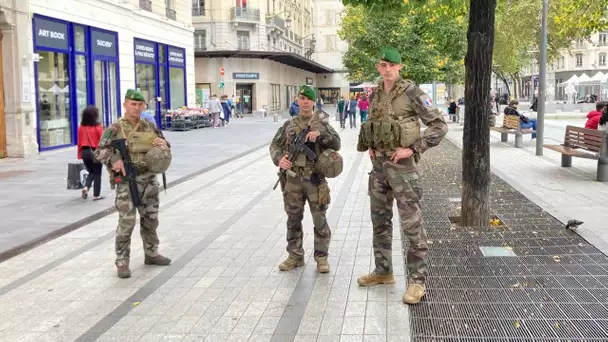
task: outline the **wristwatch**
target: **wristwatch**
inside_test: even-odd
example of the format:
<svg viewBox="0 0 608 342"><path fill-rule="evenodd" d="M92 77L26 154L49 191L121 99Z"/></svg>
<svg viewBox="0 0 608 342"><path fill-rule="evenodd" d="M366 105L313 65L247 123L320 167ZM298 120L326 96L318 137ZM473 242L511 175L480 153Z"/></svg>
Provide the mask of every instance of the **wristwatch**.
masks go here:
<svg viewBox="0 0 608 342"><path fill-rule="evenodd" d="M411 149L414 154L418 152L417 151L415 147L416 146L412 144L409 148Z"/></svg>

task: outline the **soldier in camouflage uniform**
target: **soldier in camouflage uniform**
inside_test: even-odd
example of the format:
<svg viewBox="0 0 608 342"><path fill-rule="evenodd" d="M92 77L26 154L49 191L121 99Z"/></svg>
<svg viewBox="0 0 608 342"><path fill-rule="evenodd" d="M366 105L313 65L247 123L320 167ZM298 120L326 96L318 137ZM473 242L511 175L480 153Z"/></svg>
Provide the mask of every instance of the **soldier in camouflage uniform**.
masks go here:
<svg viewBox="0 0 608 342"><path fill-rule="evenodd" d="M110 176L112 188L116 187L116 196L115 205L118 211L119 215L115 244L117 273L119 278L127 278L131 275L129 265L131 237L136 221L136 209L140 215L140 233L142 238L145 255L144 264L149 265L169 265L171 260L158 253L159 240L157 234L159 202L159 188L156 174L149 172L145 160L145 153L154 146L170 146L161 132L152 124L140 116L145 107L145 99L137 90L129 89L125 97L124 106L125 111L124 116L115 122L104 131L98 148L95 152L96 159L111 169ZM119 152L110 145L113 139L127 138L127 145L131 159L139 171L136 181L141 202L140 206L135 208L132 202L128 180L123 177L126 175L124 165Z"/></svg>
<svg viewBox="0 0 608 342"><path fill-rule="evenodd" d="M384 79L380 81L370 104L370 118L361 128L357 148L359 152L368 151L373 165L369 178L369 191L373 229L373 245L375 261L375 271L358 279L359 285L364 286L395 283L392 266L392 235L393 199L397 201L402 233L409 241L410 246L407 255L408 287L403 297L403 303L417 304L424 295L426 278L428 271L426 259L428 252L427 237L423 224L421 204L422 194L417 166L421 154L430 148L438 145L449 130L441 112L433 106L430 97L410 81L400 78L399 72L402 67L400 54L394 48L383 48L376 67ZM428 127L421 136L419 119Z"/></svg>
<svg viewBox="0 0 608 342"><path fill-rule="evenodd" d="M330 199L329 189L326 179L315 170L314 163L303 152L291 163L287 157L292 139L310 124L311 128L306 138L307 144L318 155L326 149L340 150L341 141L337 132L324 120L315 120L320 113L313 113L315 102L317 98L314 89L304 84L300 89L298 97L299 115L292 118L285 122L278 130L270 145L270 155L274 164L284 170L291 170L296 173L295 177L287 175L280 181L284 200L284 208L288 216L286 233L288 258L279 265L280 270L285 271L304 265L303 234L302 220L306 201L308 201L314 224L314 254L318 271L322 273L329 273L329 265L327 260L331 234L326 217L326 212Z"/></svg>

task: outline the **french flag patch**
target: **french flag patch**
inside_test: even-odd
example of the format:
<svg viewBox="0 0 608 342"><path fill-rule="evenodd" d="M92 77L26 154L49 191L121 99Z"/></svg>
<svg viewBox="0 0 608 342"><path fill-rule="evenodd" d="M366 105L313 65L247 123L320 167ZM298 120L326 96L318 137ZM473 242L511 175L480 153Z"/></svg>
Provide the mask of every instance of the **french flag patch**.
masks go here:
<svg viewBox="0 0 608 342"><path fill-rule="evenodd" d="M432 99L427 97L423 101L424 106L429 107L433 106L432 105Z"/></svg>

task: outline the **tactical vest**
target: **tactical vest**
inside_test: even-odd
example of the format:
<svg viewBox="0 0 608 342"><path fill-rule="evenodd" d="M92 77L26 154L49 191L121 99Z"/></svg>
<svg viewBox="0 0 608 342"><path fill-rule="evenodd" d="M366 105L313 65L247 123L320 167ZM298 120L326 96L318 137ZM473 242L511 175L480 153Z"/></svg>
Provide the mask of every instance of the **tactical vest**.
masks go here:
<svg viewBox="0 0 608 342"><path fill-rule="evenodd" d="M134 165L142 172L146 172L148 169L148 165L146 164L145 157L146 153L153 147L152 143L158 136L149 124L145 120L140 118L140 121L133 127L125 118L118 121L121 128L119 138L123 138L127 139L126 143L130 157Z"/></svg>
<svg viewBox="0 0 608 342"><path fill-rule="evenodd" d="M315 161L312 161L307 158L306 154L302 152L298 154L296 158L292 162L292 170L299 175L304 177L309 178L315 170ZM296 117L291 119L286 128L285 137L286 135L286 142L287 152L291 147L291 145L295 137L301 133L305 129L305 124L302 123L298 124L297 120L300 120ZM319 145L315 143L310 143L310 146L318 156L321 152Z"/></svg>
<svg viewBox="0 0 608 342"><path fill-rule="evenodd" d="M399 82L393 96L388 100L381 101L379 94L374 94L370 106L368 121L362 124L357 145L357 151L364 152L371 148L380 151L391 151L399 147L408 148L420 138L420 124L419 119L414 111L405 112L401 115L397 115L394 110L392 104L395 99L399 97L405 101L407 105L412 106L412 100L405 91L407 86L405 82Z"/></svg>

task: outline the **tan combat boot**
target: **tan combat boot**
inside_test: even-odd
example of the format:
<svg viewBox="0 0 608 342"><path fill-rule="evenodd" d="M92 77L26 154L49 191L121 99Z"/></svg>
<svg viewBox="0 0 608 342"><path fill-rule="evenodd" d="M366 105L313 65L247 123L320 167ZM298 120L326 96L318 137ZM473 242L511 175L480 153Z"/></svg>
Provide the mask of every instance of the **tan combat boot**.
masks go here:
<svg viewBox="0 0 608 342"><path fill-rule="evenodd" d="M327 273L330 271L330 267L328 261L328 257L326 256L322 257L316 257L315 259L317 263L317 269L319 273Z"/></svg>
<svg viewBox="0 0 608 342"><path fill-rule="evenodd" d="M130 271L128 262L123 262L116 262L117 272L118 277L122 279L131 277L131 273Z"/></svg>
<svg viewBox="0 0 608 342"><path fill-rule="evenodd" d="M406 291L403 296L403 302L407 304L416 304L420 302L425 293L425 285L421 284L409 283Z"/></svg>
<svg viewBox="0 0 608 342"><path fill-rule="evenodd" d="M391 272L391 274L383 275L379 275L372 272L373 273L359 277L357 281L360 286L372 286L380 284L393 284L395 281L394 276Z"/></svg>
<svg viewBox="0 0 608 342"><path fill-rule="evenodd" d="M285 271L293 269L297 267L300 267L305 265L303 258L299 258L294 256L289 255L288 258L279 265L279 269L282 271Z"/></svg>
<svg viewBox="0 0 608 342"><path fill-rule="evenodd" d="M159 254L158 256L152 257L146 255L145 257L144 264L147 265L153 265L166 266L170 264L171 263L171 259L165 257Z"/></svg>

